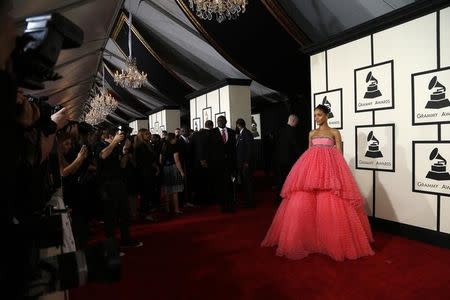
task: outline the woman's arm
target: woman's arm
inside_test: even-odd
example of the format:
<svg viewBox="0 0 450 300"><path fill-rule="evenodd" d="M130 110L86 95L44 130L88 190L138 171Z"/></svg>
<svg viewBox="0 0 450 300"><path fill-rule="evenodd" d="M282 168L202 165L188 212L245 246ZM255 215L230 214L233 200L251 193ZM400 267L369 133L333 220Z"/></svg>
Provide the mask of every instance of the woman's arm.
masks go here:
<svg viewBox="0 0 450 300"><path fill-rule="evenodd" d="M343 152L342 147L342 140L341 135L339 131L340 130L335 129L334 131L333 129L333 134L335 141L336 147L342 155Z"/></svg>
<svg viewBox="0 0 450 300"><path fill-rule="evenodd" d="M83 145L77 156L77 157L73 162L69 164L60 153L59 157L60 155L60 173L62 177L64 177L74 173L80 168L83 163L83 162L87 156L87 150L86 146Z"/></svg>
<svg viewBox="0 0 450 300"><path fill-rule="evenodd" d="M106 159L112 153L114 149L120 142L124 140L124 134L119 132L114 136L114 137L111 143L103 149L101 151L99 155L100 158L102 159Z"/></svg>
<svg viewBox="0 0 450 300"><path fill-rule="evenodd" d="M309 143L309 147L313 146L312 145L312 142L311 142L314 131L315 130L311 130L309 133L309 138L308 136Z"/></svg>
<svg viewBox="0 0 450 300"><path fill-rule="evenodd" d="M179 153L177 152L175 153L174 154L174 158L176 166L181 175L184 177L184 172L182 167L180 158L179 157Z"/></svg>

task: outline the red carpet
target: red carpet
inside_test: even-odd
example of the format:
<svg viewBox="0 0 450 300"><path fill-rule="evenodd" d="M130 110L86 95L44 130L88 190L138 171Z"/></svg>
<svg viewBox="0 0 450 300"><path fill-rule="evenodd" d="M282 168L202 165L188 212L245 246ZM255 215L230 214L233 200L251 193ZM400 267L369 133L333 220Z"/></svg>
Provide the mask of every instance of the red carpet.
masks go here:
<svg viewBox="0 0 450 300"><path fill-rule="evenodd" d="M312 255L300 261L294 261L275 256L275 249L259 247L276 209L268 199L272 197L270 192L256 194L260 206L253 210L240 210L235 214L229 215L219 214L217 207L191 209L184 216L156 224L140 224L133 227L134 236L144 241L144 247L128 250L123 258L123 273L121 282L113 284L91 284L71 292L71 300L106 299L110 300L121 299L228 299L427 299L450 299L450 250L440 248L375 231L375 255L354 261L336 262L324 255Z"/></svg>

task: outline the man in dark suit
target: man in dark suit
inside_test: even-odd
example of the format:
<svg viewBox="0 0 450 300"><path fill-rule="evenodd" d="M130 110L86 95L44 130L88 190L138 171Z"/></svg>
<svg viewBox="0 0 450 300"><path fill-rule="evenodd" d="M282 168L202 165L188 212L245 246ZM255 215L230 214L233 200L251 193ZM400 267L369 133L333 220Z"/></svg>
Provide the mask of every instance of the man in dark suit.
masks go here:
<svg viewBox="0 0 450 300"><path fill-rule="evenodd" d="M276 199L277 204L281 201L280 193L285 180L291 168L296 161L299 157L301 153L301 148L296 132L296 127L298 123L298 118L295 114L291 114L288 119L288 121L284 128L280 131L276 146L274 161L275 163L275 170L277 194Z"/></svg>
<svg viewBox="0 0 450 300"><path fill-rule="evenodd" d="M227 120L224 115L217 118L218 127L212 130L210 139L211 147L210 154L211 170L214 177L215 185L215 196L221 205L221 212L235 212L235 205L233 197L233 179L235 175L236 158L235 154L236 142L235 131L226 127Z"/></svg>
<svg viewBox="0 0 450 300"><path fill-rule="evenodd" d="M192 148L191 141L189 137L189 131L184 127L180 129L180 132L177 138L177 144L179 145L181 162L185 173L184 182L185 187L183 192L179 193L179 199L181 207L194 207L191 196L192 190L193 167L192 160Z"/></svg>
<svg viewBox="0 0 450 300"><path fill-rule="evenodd" d="M252 180L253 164L253 156L254 138L252 133L246 128L246 124L244 120L240 118L236 122L236 127L238 135L237 139L236 150L236 157L238 180L241 184L244 191L244 197L243 206L247 208L254 207L253 194L253 184Z"/></svg>
<svg viewBox="0 0 450 300"><path fill-rule="evenodd" d="M210 137L213 127L213 123L210 119L205 122L205 127L193 133L191 139L192 143L193 165L194 172L193 181L194 191L195 195L194 202L198 204L210 204L213 200L213 186L214 182L212 178L210 162Z"/></svg>

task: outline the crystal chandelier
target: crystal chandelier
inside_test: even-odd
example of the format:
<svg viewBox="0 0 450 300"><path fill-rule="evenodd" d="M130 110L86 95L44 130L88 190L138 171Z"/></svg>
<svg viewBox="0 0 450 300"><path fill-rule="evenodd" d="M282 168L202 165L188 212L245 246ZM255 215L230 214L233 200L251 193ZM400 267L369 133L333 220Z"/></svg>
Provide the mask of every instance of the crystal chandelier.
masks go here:
<svg viewBox="0 0 450 300"><path fill-rule="evenodd" d="M93 108L97 111L98 111L105 117L113 112L117 109L118 105L118 103L105 88L101 88L100 94L98 94L92 99L90 104L92 109Z"/></svg>
<svg viewBox="0 0 450 300"><path fill-rule="evenodd" d="M196 12L196 15L200 18L206 20L212 20L213 16L215 16L216 20L220 23L227 19L236 19L240 13L245 13L246 9L246 5L248 5L248 0L189 0L190 9Z"/></svg>
<svg viewBox="0 0 450 300"><path fill-rule="evenodd" d="M126 69L125 71L122 69L120 74L117 70L114 75L114 82L124 88L140 88L147 79L147 74L141 72L137 69L136 62L135 58L128 58L126 62Z"/></svg>
<svg viewBox="0 0 450 300"><path fill-rule="evenodd" d="M92 125L96 125L100 123L110 114L115 111L118 106L118 102L103 88L94 98L91 98L86 109L87 111L84 118L85 122Z"/></svg>
<svg viewBox="0 0 450 300"><path fill-rule="evenodd" d="M132 17L131 10L129 16L129 21L128 25L129 27L128 38L129 56L126 61L126 69L124 70L122 69L120 74L117 70L114 75L114 82L124 88L140 88L144 83L147 79L147 74L138 70L136 64L136 59L132 57L132 42L131 37Z"/></svg>
<svg viewBox="0 0 450 300"><path fill-rule="evenodd" d="M117 109L118 105L118 101L106 90L104 82L105 75L104 74L104 65L103 68L103 79L102 86L99 93L89 100L85 109L86 112L84 118L85 122L92 125L96 125L102 122L106 117Z"/></svg>

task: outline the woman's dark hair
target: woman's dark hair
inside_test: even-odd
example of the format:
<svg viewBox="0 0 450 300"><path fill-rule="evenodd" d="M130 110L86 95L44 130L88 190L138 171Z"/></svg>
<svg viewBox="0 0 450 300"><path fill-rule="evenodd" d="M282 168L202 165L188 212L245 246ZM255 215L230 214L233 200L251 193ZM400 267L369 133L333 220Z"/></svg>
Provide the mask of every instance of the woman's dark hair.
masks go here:
<svg viewBox="0 0 450 300"><path fill-rule="evenodd" d="M316 106L315 109L319 109L320 110L327 115L328 115L329 111L330 113L330 108L328 106L321 104L320 104Z"/></svg>
<svg viewBox="0 0 450 300"><path fill-rule="evenodd" d="M166 153L167 152L169 147L170 147L170 141L174 139L176 139L176 137L174 133L171 132L167 134L167 138L168 139L164 140L162 147L162 153Z"/></svg>
<svg viewBox="0 0 450 300"><path fill-rule="evenodd" d="M170 141L174 139L176 139L176 135L173 133L171 132L167 134L167 140Z"/></svg>

